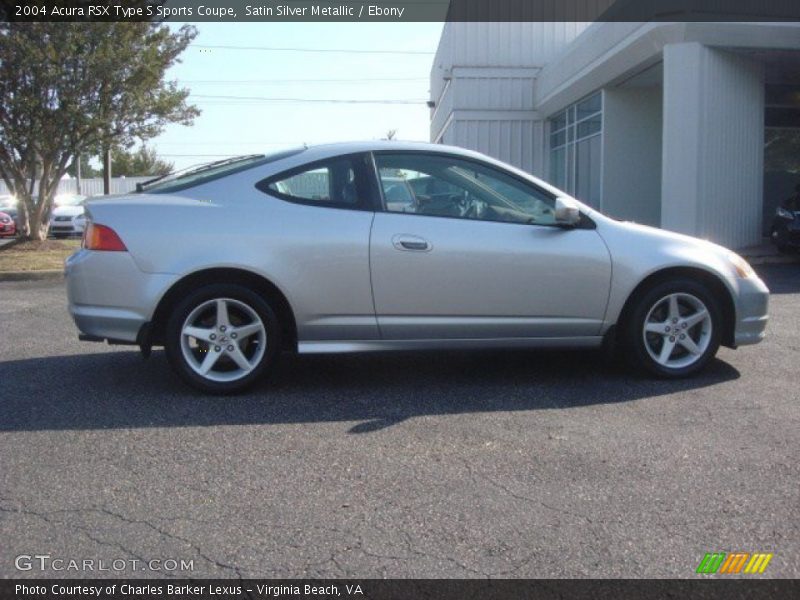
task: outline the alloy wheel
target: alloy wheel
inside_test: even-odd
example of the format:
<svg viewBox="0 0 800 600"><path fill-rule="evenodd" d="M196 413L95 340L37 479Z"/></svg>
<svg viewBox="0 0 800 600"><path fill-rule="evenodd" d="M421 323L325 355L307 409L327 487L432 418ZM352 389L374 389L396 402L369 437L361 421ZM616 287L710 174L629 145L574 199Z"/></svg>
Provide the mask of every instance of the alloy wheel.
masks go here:
<svg viewBox="0 0 800 600"><path fill-rule="evenodd" d="M243 302L230 298L217 298L203 302L190 312L182 325L180 345L182 353L189 367L198 375L209 380L219 382L232 382L247 376L258 366L264 355L267 345L267 330L262 320L254 309Z"/></svg>
<svg viewBox="0 0 800 600"><path fill-rule="evenodd" d="M646 316L642 333L646 350L652 359L659 365L668 369L679 369L691 366L703 357L712 340L713 323L710 311L702 301L694 295L686 293L673 293L663 297L653 304Z"/></svg>

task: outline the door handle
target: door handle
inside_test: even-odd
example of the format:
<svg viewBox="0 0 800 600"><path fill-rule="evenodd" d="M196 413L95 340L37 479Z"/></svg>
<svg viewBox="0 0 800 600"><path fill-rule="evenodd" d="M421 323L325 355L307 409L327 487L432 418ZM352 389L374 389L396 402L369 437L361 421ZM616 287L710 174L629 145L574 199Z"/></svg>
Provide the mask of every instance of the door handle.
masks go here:
<svg viewBox="0 0 800 600"><path fill-rule="evenodd" d="M400 234L393 236L392 241L393 245L397 250L406 251L427 252L432 250L432 245L426 240L418 236L403 234Z"/></svg>

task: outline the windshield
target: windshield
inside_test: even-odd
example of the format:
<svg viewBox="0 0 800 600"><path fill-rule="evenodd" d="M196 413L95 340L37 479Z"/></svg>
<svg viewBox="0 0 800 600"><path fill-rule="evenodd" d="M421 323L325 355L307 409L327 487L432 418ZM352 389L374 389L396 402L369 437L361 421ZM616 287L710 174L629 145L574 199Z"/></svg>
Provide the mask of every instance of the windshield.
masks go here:
<svg viewBox="0 0 800 600"><path fill-rule="evenodd" d="M234 157L212 162L188 167L156 178L146 182L138 186L140 191L154 191L158 190L163 186L169 184L170 186L176 182L180 182L181 186L188 184L202 177L213 176L255 161L264 157L262 154L254 154Z"/></svg>
<svg viewBox="0 0 800 600"><path fill-rule="evenodd" d="M154 179L137 185L137 191L151 193L168 193L184 189L210 181L231 174L270 162L291 156L301 152L306 148L298 148L269 155L255 154L233 157L205 164L192 166Z"/></svg>

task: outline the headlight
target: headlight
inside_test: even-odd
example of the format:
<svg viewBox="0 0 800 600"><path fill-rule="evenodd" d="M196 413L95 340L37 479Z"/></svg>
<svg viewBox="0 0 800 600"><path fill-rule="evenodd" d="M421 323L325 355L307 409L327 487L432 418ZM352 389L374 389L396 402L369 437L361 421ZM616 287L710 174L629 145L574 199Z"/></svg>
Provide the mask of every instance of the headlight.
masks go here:
<svg viewBox="0 0 800 600"><path fill-rule="evenodd" d="M755 276L755 272L748 262L737 254L731 252L728 255L728 259L739 277L743 278L747 278Z"/></svg>
<svg viewBox="0 0 800 600"><path fill-rule="evenodd" d="M778 207L776 211L776 215L782 218L790 220L794 220L795 216L792 212L787 209L782 207Z"/></svg>

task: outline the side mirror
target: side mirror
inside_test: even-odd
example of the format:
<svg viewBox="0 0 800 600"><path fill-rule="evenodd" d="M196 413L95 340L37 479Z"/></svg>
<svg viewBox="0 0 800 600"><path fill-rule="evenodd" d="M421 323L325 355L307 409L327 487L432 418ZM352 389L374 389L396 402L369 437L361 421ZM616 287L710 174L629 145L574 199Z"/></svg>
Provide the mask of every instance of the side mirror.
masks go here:
<svg viewBox="0 0 800 600"><path fill-rule="evenodd" d="M578 206L568 199L559 197L560 198L556 198L554 214L556 223L563 226L574 227L580 222L581 218L580 212Z"/></svg>

